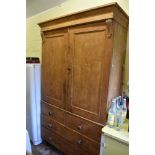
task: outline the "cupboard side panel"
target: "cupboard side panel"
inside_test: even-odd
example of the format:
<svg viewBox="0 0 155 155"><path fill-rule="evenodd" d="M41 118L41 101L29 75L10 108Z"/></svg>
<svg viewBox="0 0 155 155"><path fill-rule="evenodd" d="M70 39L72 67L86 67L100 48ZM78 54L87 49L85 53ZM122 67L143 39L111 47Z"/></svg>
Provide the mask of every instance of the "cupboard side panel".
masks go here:
<svg viewBox="0 0 155 155"><path fill-rule="evenodd" d="M110 106L111 102L112 99L116 96L121 95L122 91L123 72L123 67L125 59L126 47L127 34L127 30L118 23L114 21L113 25L114 27L114 31L113 46L113 50L112 59L110 75L109 82L109 89L108 94L107 109Z"/></svg>

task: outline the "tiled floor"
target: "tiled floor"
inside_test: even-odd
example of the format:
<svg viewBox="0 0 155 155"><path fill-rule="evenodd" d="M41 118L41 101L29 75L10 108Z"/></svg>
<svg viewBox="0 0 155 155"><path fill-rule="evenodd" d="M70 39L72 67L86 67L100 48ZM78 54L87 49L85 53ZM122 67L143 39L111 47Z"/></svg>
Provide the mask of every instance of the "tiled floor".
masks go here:
<svg viewBox="0 0 155 155"><path fill-rule="evenodd" d="M58 150L54 147L46 143L43 143L39 145L34 146L36 145L31 145L32 147L32 151L33 155L66 155L64 154Z"/></svg>

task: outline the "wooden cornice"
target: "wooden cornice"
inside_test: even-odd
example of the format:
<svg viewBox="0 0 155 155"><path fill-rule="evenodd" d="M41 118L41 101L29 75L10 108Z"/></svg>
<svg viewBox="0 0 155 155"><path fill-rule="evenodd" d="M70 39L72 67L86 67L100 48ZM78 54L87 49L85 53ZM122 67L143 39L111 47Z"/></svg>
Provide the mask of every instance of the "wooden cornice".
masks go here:
<svg viewBox="0 0 155 155"><path fill-rule="evenodd" d="M123 10L117 3L111 3L109 4L82 11L72 14L71 14L57 18L53 19L43 22L42 22L38 24L41 28L41 32L46 31L63 28L66 27L88 23L101 21L105 21L107 19L112 19L119 23L120 24L124 27L127 28L128 26L128 16Z"/></svg>

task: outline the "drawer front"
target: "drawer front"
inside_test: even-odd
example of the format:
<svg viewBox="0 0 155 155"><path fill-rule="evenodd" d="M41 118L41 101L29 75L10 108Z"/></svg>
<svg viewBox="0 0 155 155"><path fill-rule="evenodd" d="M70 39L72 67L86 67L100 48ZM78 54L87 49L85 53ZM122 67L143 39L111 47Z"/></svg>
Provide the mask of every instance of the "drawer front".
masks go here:
<svg viewBox="0 0 155 155"><path fill-rule="evenodd" d="M83 119L79 117L71 115L72 114L66 114L65 117L65 122L66 126L67 126L79 132L84 135L85 135L90 138L100 143L100 141L101 137L102 129L103 126L98 125L89 121Z"/></svg>
<svg viewBox="0 0 155 155"><path fill-rule="evenodd" d="M74 145L78 148L83 150L91 155L97 155L99 154L99 150L100 146L99 143L96 142L83 136L77 132L53 120L48 117L44 116L42 116L42 125L47 128L51 130L52 131L53 131L59 135L60 135L65 139L69 141L70 143Z"/></svg>
<svg viewBox="0 0 155 155"><path fill-rule="evenodd" d="M51 105L49 105L42 101L42 114L43 114L52 118L59 122L63 123L64 121L64 111L60 110L60 109L55 107Z"/></svg>
<svg viewBox="0 0 155 155"><path fill-rule="evenodd" d="M63 152L67 155L90 155L84 151L80 149L76 146L70 143L62 137L52 131L49 130L43 127L42 128L42 138L49 142L49 143L53 145Z"/></svg>

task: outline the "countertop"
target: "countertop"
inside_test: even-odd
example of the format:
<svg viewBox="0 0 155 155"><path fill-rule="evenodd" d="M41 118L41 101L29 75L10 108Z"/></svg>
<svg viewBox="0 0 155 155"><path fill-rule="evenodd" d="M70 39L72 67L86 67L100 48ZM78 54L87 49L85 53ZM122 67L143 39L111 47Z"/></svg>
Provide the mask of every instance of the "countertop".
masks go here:
<svg viewBox="0 0 155 155"><path fill-rule="evenodd" d="M125 143L128 144L129 144L129 137L128 126L129 122L127 119L122 129L118 131L114 128L110 128L107 124L106 126L102 128L102 132L106 135L110 137Z"/></svg>

